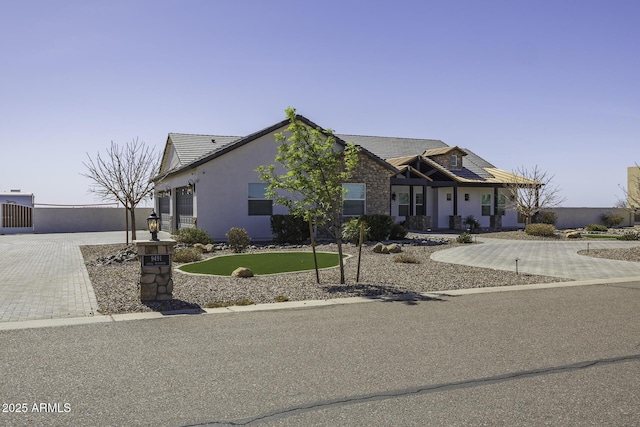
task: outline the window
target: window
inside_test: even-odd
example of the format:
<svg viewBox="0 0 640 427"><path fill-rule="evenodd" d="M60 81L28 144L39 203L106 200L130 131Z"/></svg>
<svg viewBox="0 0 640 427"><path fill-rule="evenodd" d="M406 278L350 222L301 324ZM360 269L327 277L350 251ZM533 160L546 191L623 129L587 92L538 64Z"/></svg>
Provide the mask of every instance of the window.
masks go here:
<svg viewBox="0 0 640 427"><path fill-rule="evenodd" d="M500 215L503 216L505 215L506 197L504 194L499 194L498 197L498 202L496 215Z"/></svg>
<svg viewBox="0 0 640 427"><path fill-rule="evenodd" d="M399 205L399 216L409 216L409 208L410 200L409 193L400 192L398 195Z"/></svg>
<svg viewBox="0 0 640 427"><path fill-rule="evenodd" d="M452 193L446 193L446 199L447 201L451 201L452 199Z"/></svg>
<svg viewBox="0 0 640 427"><path fill-rule="evenodd" d="M423 193L416 193L415 196L416 210L415 214L418 215L424 215L424 202Z"/></svg>
<svg viewBox="0 0 640 427"><path fill-rule="evenodd" d="M464 199L465 201L469 201L470 195L469 197L469 193L465 193L464 195Z"/></svg>
<svg viewBox="0 0 640 427"><path fill-rule="evenodd" d="M255 215L272 215L273 201L270 199L266 199L265 192L267 185L266 183L248 183L248 215L252 216Z"/></svg>
<svg viewBox="0 0 640 427"><path fill-rule="evenodd" d="M365 214L366 194L366 184L358 184L350 183L348 184L343 184L343 188L348 191L344 194L343 207L343 216L359 216Z"/></svg>
<svg viewBox="0 0 640 427"><path fill-rule="evenodd" d="M483 194L482 197L482 216L490 216L491 214L491 194Z"/></svg>
<svg viewBox="0 0 640 427"><path fill-rule="evenodd" d="M456 155L451 155L451 166L453 167L457 167L458 165L458 156Z"/></svg>

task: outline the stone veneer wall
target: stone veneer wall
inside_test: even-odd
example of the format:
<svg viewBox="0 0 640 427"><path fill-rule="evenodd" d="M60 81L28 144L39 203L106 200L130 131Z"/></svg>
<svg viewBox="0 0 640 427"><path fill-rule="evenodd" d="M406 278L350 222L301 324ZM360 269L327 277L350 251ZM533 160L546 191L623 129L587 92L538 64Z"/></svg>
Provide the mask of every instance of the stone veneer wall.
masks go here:
<svg viewBox="0 0 640 427"><path fill-rule="evenodd" d="M358 165L351 178L348 182L353 183L366 183L366 214L377 214L390 215L390 181L391 171L364 154L360 153Z"/></svg>
<svg viewBox="0 0 640 427"><path fill-rule="evenodd" d="M450 170L458 170L463 168L463 153L457 150L453 150L446 154L441 155L429 156L429 158L446 168ZM451 162L451 155L457 155L458 159L458 167L452 167Z"/></svg>
<svg viewBox="0 0 640 427"><path fill-rule="evenodd" d="M139 283L140 285L140 299L143 301L163 301L172 299L173 282L172 279L172 257L174 252L175 240L162 240L160 241L135 241L140 259L141 267ZM146 267L142 266L142 255L153 255L155 254L170 254L170 265L166 267Z"/></svg>
<svg viewBox="0 0 640 427"><path fill-rule="evenodd" d="M411 216L407 217L407 227L409 230L420 231L426 231L430 229L431 216L422 215Z"/></svg>

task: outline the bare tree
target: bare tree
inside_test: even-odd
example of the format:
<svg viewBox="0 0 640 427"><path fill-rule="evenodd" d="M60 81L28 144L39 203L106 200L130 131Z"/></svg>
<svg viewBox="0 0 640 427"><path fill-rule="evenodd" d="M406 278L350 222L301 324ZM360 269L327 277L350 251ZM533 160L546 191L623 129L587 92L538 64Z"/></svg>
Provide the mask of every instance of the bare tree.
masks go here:
<svg viewBox="0 0 640 427"><path fill-rule="evenodd" d="M82 163L88 170L83 175L92 181L89 191L97 195L99 199L120 202L125 208L127 238L125 243L129 244L129 216L132 233L132 240L136 239L135 207L144 199L152 197L153 185L150 180L158 172L161 152L155 150L136 138L122 147L112 141L104 157L98 153L94 161L87 152L88 161Z"/></svg>
<svg viewBox="0 0 640 427"><path fill-rule="evenodd" d="M521 167L514 171L512 181L504 185L509 194L509 208L517 212L525 218L525 224L530 224L535 215L545 209L559 206L564 202L565 198L560 196L560 189L550 184L555 176L541 170L537 165L531 170Z"/></svg>

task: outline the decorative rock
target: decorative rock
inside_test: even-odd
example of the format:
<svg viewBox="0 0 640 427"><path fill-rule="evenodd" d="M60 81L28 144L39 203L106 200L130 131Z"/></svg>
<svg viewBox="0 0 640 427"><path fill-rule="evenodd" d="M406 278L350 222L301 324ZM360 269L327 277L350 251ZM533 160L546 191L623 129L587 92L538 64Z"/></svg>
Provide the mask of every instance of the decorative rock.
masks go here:
<svg viewBox="0 0 640 427"><path fill-rule="evenodd" d="M231 275L233 277L237 277L244 278L253 277L254 275L251 269L243 267L239 267L233 271Z"/></svg>
<svg viewBox="0 0 640 427"><path fill-rule="evenodd" d="M374 253L382 253L383 249L384 247L385 249L385 245L379 242L378 242L372 249Z"/></svg>
<svg viewBox="0 0 640 427"><path fill-rule="evenodd" d="M386 246L388 253L398 253L402 252L402 247L399 245L395 243L393 243L391 244Z"/></svg>
<svg viewBox="0 0 640 427"><path fill-rule="evenodd" d="M204 244L200 243L196 243L192 246L195 248L196 248L200 249L203 252L207 251L206 250L206 246Z"/></svg>
<svg viewBox="0 0 640 427"><path fill-rule="evenodd" d="M214 251L214 245L212 244L209 244L205 245L205 250L208 254L209 253Z"/></svg>
<svg viewBox="0 0 640 427"><path fill-rule="evenodd" d="M568 238L581 238L581 233L576 231L572 231L574 232L567 233L566 236Z"/></svg>

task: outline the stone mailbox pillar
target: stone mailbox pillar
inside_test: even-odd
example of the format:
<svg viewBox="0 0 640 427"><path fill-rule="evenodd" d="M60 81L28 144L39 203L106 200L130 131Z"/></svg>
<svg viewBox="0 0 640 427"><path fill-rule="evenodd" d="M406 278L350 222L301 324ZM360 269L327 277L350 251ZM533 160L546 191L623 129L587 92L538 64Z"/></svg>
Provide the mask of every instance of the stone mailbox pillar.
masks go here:
<svg viewBox="0 0 640 427"><path fill-rule="evenodd" d="M140 297L141 301L164 301L172 299L173 284L172 277L172 257L176 240L168 240L150 241L135 241L137 248L141 264L140 277L139 281L140 287Z"/></svg>

